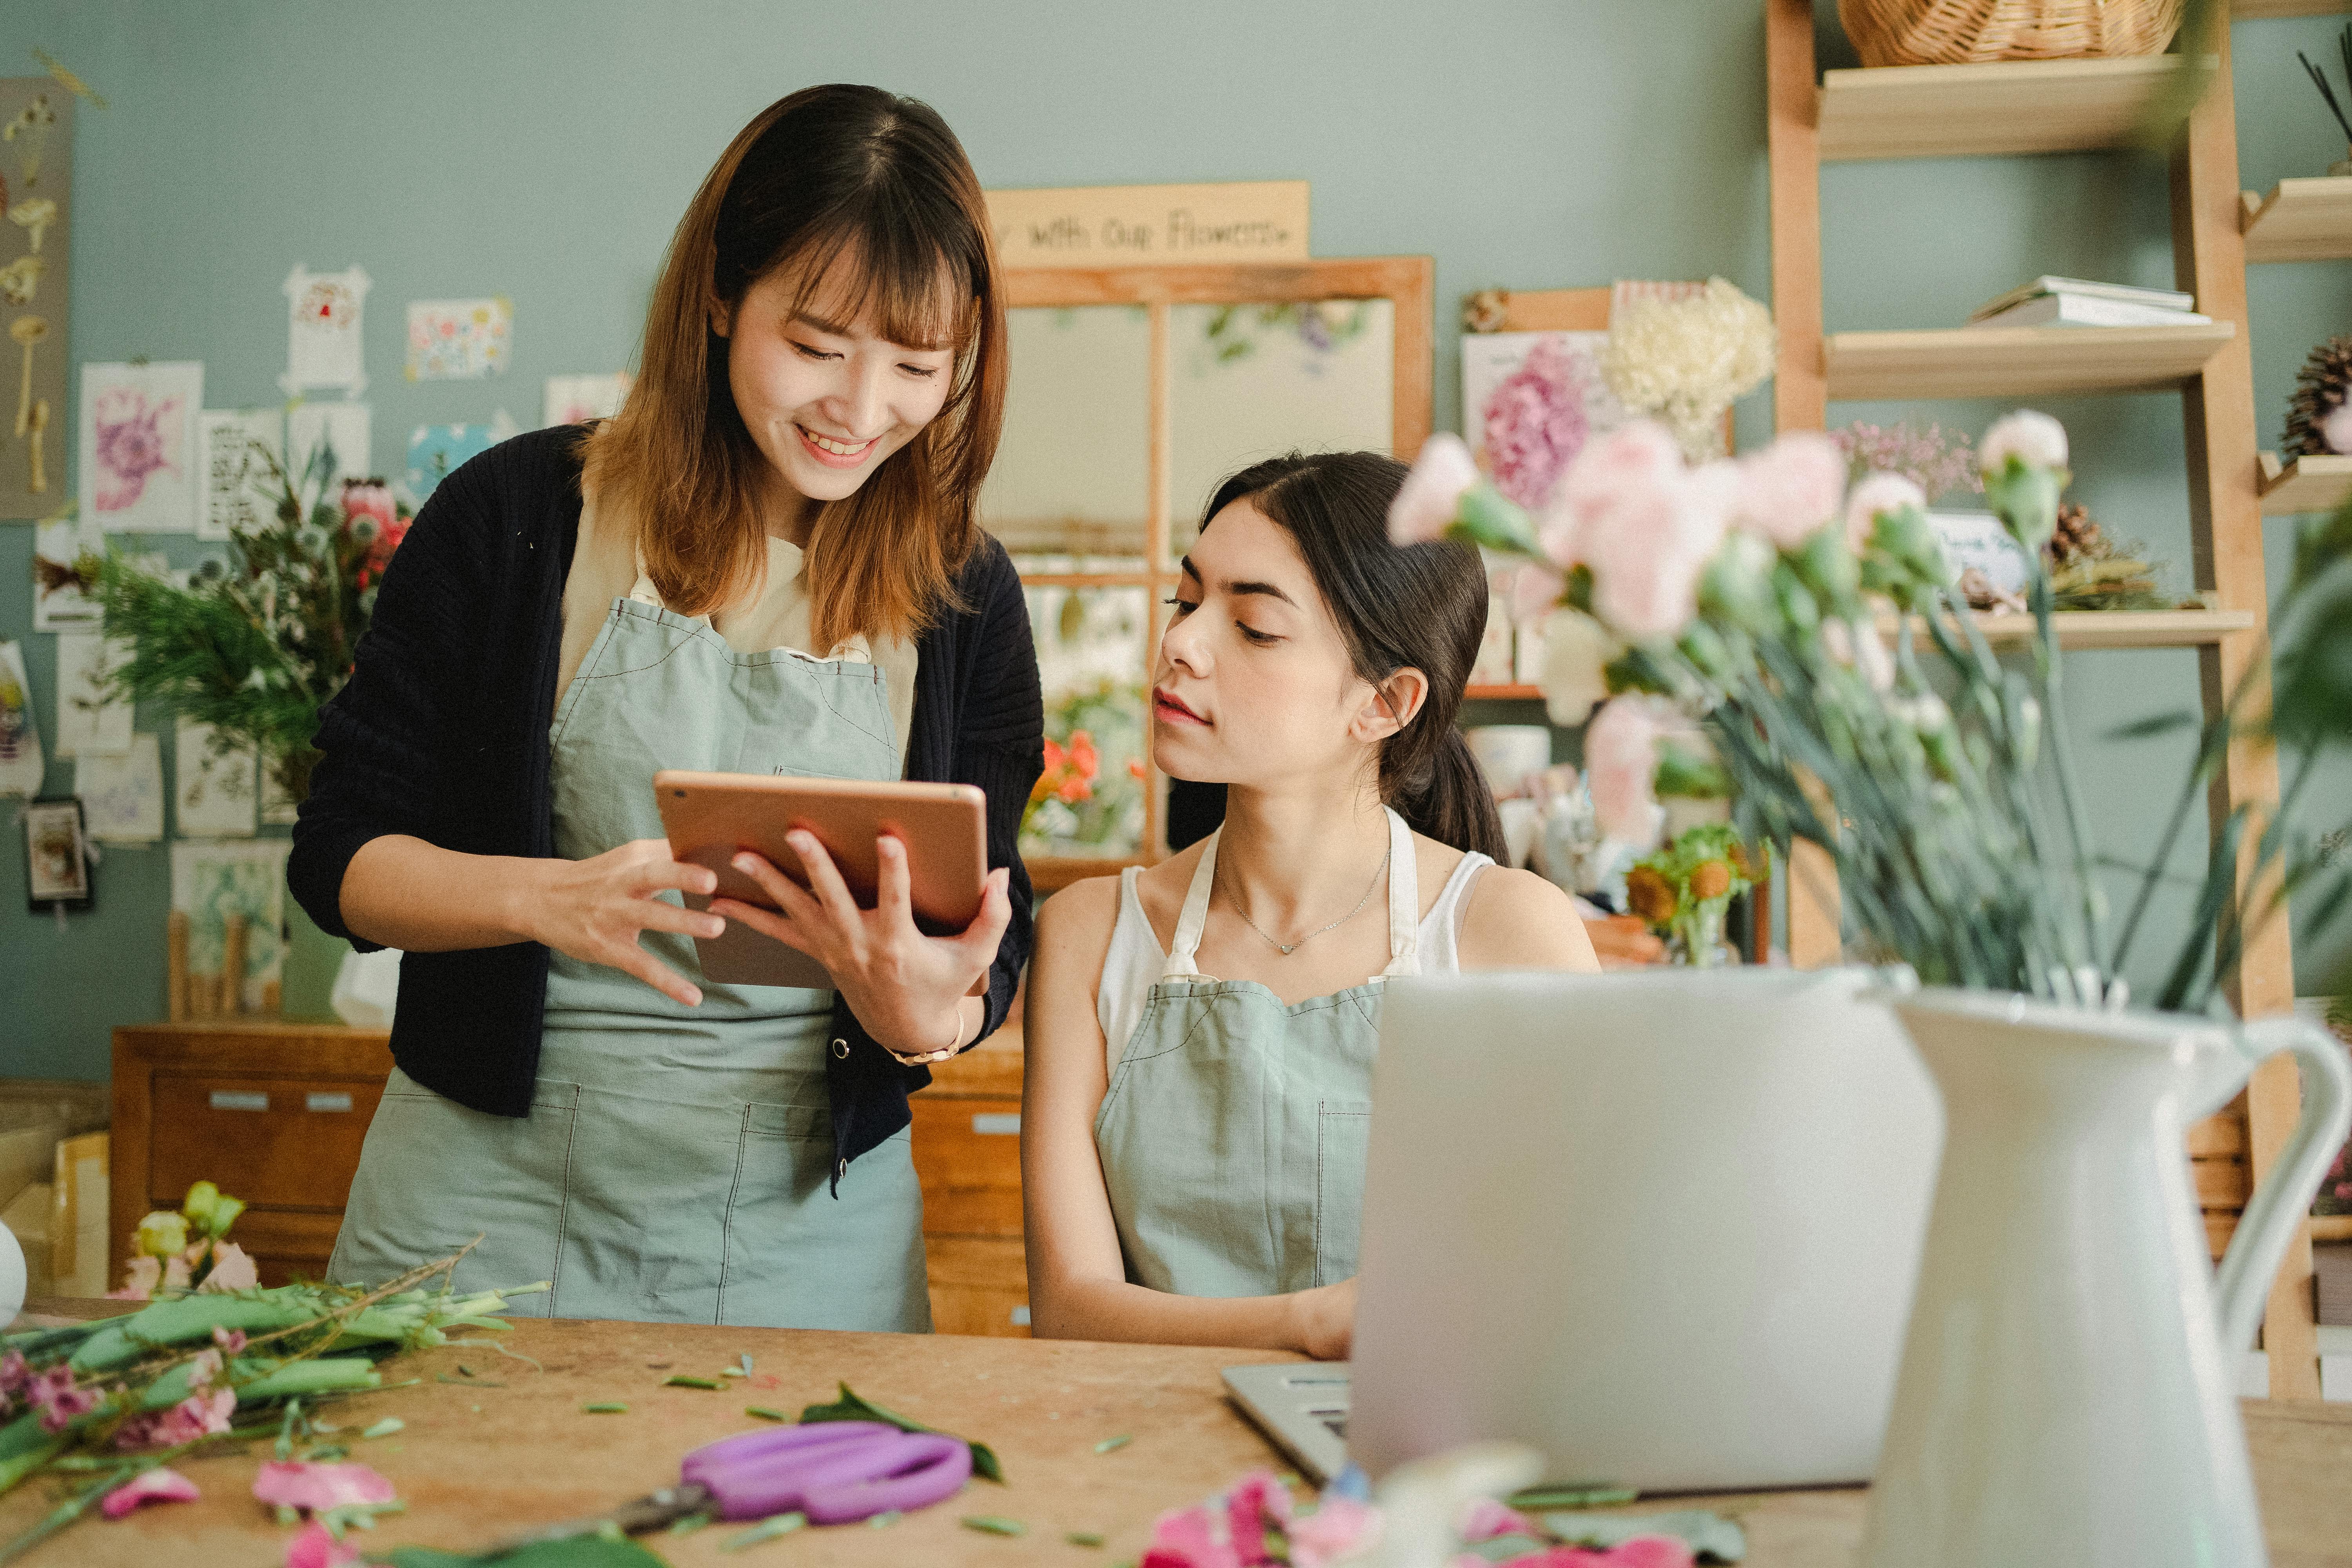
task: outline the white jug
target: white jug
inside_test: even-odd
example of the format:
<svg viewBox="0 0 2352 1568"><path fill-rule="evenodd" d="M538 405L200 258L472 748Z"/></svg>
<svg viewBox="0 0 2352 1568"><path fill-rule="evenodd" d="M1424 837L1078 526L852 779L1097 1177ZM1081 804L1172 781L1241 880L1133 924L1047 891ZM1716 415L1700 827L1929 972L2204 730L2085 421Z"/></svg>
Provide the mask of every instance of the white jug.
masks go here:
<svg viewBox="0 0 2352 1568"><path fill-rule="evenodd" d="M2352 1118L2352 1075L2342 1047L2311 1025L2287 1016L2246 1025L2175 1015L2089 1012L1992 993L1932 989L1890 999L1943 1095L1947 1126L1942 1163L1885 1444L1872 1496L1864 1562L1874 1568L2011 1568L2022 1563L2249 1568L2267 1562L2236 1400L2234 1363L2252 1343L2281 1257ZM2291 1050L2304 1070L2301 1117L2272 1171L2252 1195L2215 1281L2183 1147L2186 1128L2229 1102L2264 1058Z"/></svg>

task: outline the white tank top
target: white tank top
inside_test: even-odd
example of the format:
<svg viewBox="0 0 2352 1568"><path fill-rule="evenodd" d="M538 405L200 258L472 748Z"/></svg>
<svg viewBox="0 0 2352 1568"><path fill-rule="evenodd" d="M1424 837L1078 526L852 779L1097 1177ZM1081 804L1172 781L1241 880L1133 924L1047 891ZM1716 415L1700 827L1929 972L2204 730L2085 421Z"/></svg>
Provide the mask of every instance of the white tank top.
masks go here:
<svg viewBox="0 0 2352 1568"><path fill-rule="evenodd" d="M1098 986L1097 1016L1105 1037L1107 1067L1114 1074L1126 1046L1140 1020L1150 988L1163 978L1170 958L1160 945L1136 889L1140 867L1122 869L1119 906ZM1465 853L1417 930L1419 969L1423 974L1452 974L1459 972L1458 931L1467 889L1481 870L1495 862L1475 851Z"/></svg>

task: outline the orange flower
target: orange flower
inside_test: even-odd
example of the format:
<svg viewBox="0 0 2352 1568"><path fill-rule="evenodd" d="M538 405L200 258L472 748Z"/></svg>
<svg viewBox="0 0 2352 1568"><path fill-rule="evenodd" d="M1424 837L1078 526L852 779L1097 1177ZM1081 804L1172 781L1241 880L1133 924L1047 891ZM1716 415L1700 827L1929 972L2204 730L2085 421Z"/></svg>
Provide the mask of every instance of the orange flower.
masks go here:
<svg viewBox="0 0 2352 1568"><path fill-rule="evenodd" d="M1693 897L1703 901L1723 896L1730 891L1732 878L1730 868L1720 860L1708 860L1696 867L1690 875L1689 885Z"/></svg>
<svg viewBox="0 0 2352 1568"><path fill-rule="evenodd" d="M1637 866L1628 872L1626 878L1627 900L1632 910L1654 926L1664 926L1674 918L1678 901L1675 889L1662 874L1648 866Z"/></svg>

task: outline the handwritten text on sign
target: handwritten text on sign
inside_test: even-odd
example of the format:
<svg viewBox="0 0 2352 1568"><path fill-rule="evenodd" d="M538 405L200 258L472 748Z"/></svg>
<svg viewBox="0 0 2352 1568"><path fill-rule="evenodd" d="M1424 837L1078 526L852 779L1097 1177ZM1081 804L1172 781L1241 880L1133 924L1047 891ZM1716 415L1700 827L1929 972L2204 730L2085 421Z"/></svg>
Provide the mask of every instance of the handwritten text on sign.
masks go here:
<svg viewBox="0 0 2352 1568"><path fill-rule="evenodd" d="M1001 264L1012 268L1306 261L1308 251L1308 184L1301 181L988 191L986 196Z"/></svg>

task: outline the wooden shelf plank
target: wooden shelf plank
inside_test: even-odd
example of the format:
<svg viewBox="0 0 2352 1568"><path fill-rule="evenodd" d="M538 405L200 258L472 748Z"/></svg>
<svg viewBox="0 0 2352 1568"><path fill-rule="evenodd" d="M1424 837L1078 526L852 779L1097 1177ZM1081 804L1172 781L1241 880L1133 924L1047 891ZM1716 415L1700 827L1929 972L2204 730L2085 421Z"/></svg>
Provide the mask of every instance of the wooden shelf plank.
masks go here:
<svg viewBox="0 0 2352 1568"><path fill-rule="evenodd" d="M2281 180L2264 198L2249 192L2242 193L2242 225L2249 263L2336 259L2352 258L2352 175Z"/></svg>
<svg viewBox="0 0 2352 1568"><path fill-rule="evenodd" d="M2232 20L2239 20L2341 14L2352 10L2352 0L2233 0L2231 6Z"/></svg>
<svg viewBox="0 0 2352 1568"><path fill-rule="evenodd" d="M1478 685L1466 686L1465 693L1465 700L1541 700L1543 695L1541 689L1534 684L1504 684Z"/></svg>
<svg viewBox="0 0 2352 1568"><path fill-rule="evenodd" d="M2276 453L2262 452L2258 458L2262 511L2272 516L2332 511L2352 496L2352 456L2304 456L2284 465Z"/></svg>
<svg viewBox="0 0 2352 1568"><path fill-rule="evenodd" d="M2249 612L2189 610L2151 612L2111 611L2059 612L2053 617L2062 649L2097 650L2195 647L2218 644L2226 637L2251 628L2254 618ZM1972 618L1988 641L1995 645L2027 641L2034 635L2034 618L2029 614L1977 612ZM1882 621L1883 629L1892 630L1892 617Z"/></svg>
<svg viewBox="0 0 2352 1568"><path fill-rule="evenodd" d="M2012 155L2113 149L2129 143L2147 108L2178 63L2178 56L2158 56L1831 70L1825 73L1818 94L1820 156L1824 162L1929 157Z"/></svg>
<svg viewBox="0 0 2352 1568"><path fill-rule="evenodd" d="M2235 336L2233 323L2220 322L2144 328L1993 328L1838 333L1824 340L1824 357L1831 399L1844 400L1980 397L2126 393L2177 389Z"/></svg>

